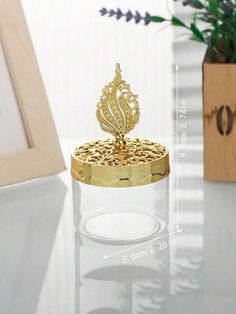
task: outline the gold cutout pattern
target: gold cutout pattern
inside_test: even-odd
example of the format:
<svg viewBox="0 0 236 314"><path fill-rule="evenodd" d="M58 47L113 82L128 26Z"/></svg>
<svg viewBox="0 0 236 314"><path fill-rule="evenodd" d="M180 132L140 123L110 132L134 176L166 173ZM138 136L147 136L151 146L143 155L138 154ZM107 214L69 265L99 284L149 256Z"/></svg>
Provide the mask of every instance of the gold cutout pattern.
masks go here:
<svg viewBox="0 0 236 314"><path fill-rule="evenodd" d="M115 136L116 140L115 146L118 148L125 148L126 142L124 136L134 129L135 125L139 122L140 114L139 109L139 105L137 100L138 96L133 94L130 90L130 85L128 84L122 79L121 74L120 65L117 63L116 65L115 76L112 82L105 86L102 91L102 96L100 97L100 101L97 106L97 111L96 115L102 129L102 130Z"/></svg>

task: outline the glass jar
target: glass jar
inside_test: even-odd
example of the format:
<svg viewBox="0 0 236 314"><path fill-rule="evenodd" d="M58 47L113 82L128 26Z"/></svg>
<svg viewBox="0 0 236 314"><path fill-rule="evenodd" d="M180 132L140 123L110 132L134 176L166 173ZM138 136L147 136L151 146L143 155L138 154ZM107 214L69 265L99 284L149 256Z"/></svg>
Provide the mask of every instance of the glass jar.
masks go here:
<svg viewBox="0 0 236 314"><path fill-rule="evenodd" d="M74 180L74 194L78 195L79 200L76 205L81 217L77 226L84 235L91 238L96 241L121 243L142 241L153 237L163 229L168 219L168 180L169 168L168 153L162 145L155 143L145 141L145 146L140 146L140 150L144 150L148 143L162 151L162 156L150 162L144 162L132 165L106 166L100 164L81 161L81 148L77 149L72 156L72 176L78 180ZM104 145L104 141L99 141L99 145ZM83 146L82 151L86 148L90 143Z"/></svg>
<svg viewBox="0 0 236 314"><path fill-rule="evenodd" d="M72 167L71 171L72 177L81 183L74 182L74 189L80 197L79 202L79 230L87 237L99 242L112 242L121 244L146 240L153 237L164 228L168 209L168 176L170 171L169 164L169 155L167 149L161 144L146 139L126 138L125 135L134 128L140 119L139 107L136 96L130 90L130 86L121 77L120 68L117 63L114 80L104 87L97 109L97 118L103 130L113 135L114 139L97 140L85 144L75 149L71 158ZM77 183L81 185L76 187Z"/></svg>

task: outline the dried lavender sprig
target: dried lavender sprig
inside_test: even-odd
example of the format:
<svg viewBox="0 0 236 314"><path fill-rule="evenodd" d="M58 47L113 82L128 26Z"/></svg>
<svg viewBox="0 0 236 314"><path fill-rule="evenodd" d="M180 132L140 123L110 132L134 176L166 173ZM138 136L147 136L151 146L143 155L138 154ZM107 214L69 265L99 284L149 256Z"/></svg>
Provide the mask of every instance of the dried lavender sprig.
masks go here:
<svg viewBox="0 0 236 314"><path fill-rule="evenodd" d="M145 25L148 25L151 21L151 16L147 11L144 17L137 11L135 11L135 14L130 11L132 10L129 10L125 13L124 13L118 8L116 11L112 9L109 10L104 7L100 10L101 15L103 16L107 15L108 17L112 17L114 16L118 21L121 17L125 17L127 23L133 19L137 25L140 21L142 21L143 20Z"/></svg>
<svg viewBox="0 0 236 314"><path fill-rule="evenodd" d="M223 11L225 13L231 15L229 14L233 14L234 10L234 7L232 3L222 3L221 8Z"/></svg>

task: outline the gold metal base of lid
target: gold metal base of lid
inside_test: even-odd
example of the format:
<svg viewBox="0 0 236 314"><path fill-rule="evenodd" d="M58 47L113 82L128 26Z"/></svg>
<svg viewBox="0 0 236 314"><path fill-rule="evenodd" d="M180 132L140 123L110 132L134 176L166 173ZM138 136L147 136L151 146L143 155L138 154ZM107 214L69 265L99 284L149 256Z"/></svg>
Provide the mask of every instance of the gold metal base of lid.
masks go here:
<svg viewBox="0 0 236 314"><path fill-rule="evenodd" d="M106 187L130 187L144 185L159 181L168 176L170 171L169 162L169 155L167 149L163 145L148 140L134 139L127 138L126 141L125 149L116 149L116 141L111 139L105 140L101 140L88 143L76 149L72 155L72 164L71 175L77 180L87 184Z"/></svg>

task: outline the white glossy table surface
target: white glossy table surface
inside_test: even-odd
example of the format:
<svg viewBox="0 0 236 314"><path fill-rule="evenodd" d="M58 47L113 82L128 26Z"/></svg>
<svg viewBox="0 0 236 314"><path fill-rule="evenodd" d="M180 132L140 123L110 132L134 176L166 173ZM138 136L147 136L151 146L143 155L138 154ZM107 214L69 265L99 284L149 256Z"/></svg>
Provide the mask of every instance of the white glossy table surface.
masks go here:
<svg viewBox="0 0 236 314"><path fill-rule="evenodd" d="M117 313L142 314L174 313L183 314L235 314L236 306L236 184L204 182L202 178L202 154L201 145L195 143L188 150L188 160L180 162L178 195L179 203L179 226L184 230L161 239L170 241L169 248L158 249L154 254L147 247L158 245L158 240L135 247L98 244L80 236L75 230L72 186L69 171L62 174L6 188L0 189L0 314L113 314ZM170 189L170 215L169 232L176 232L176 193L175 166L173 162ZM67 161L69 155L68 144L63 146ZM126 251L106 259L102 258L125 249ZM122 262L124 255L130 260L126 263Z"/></svg>

